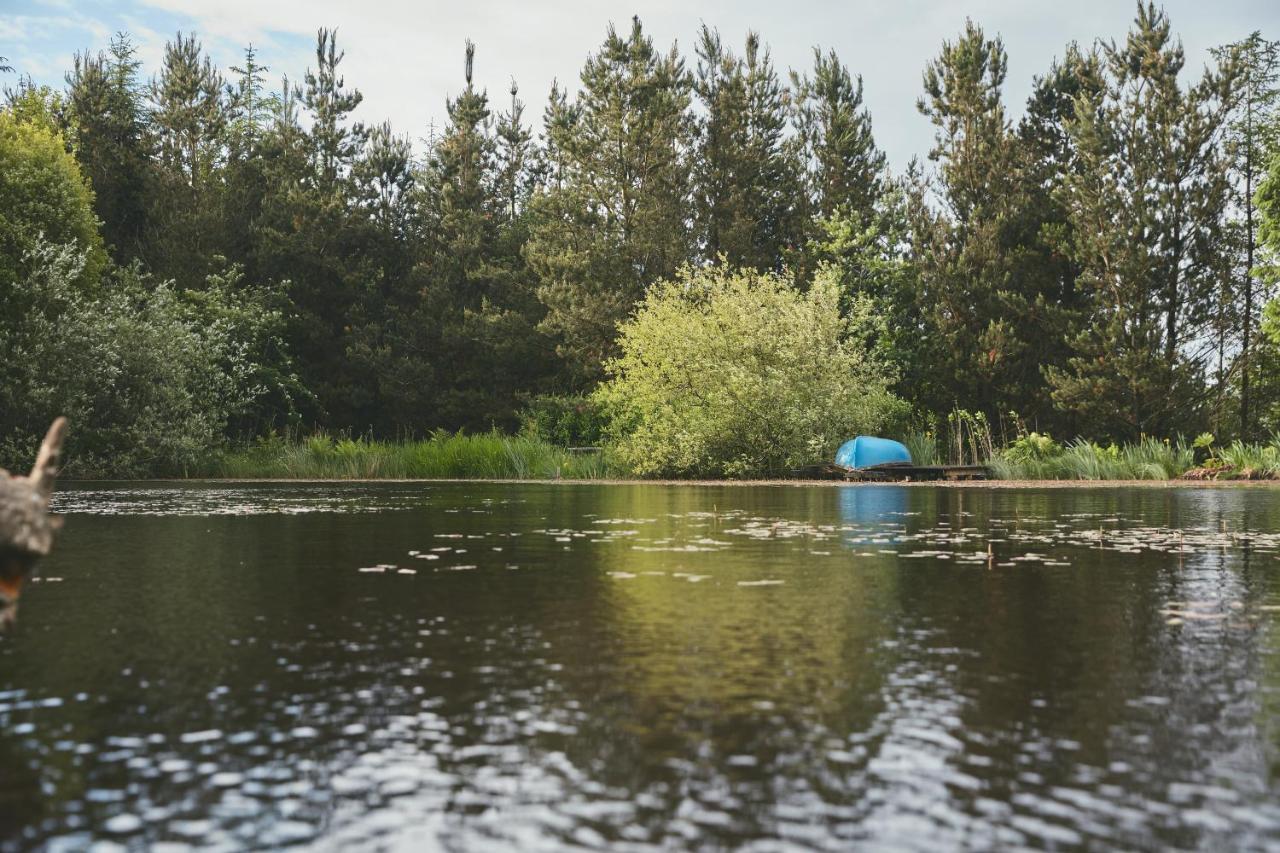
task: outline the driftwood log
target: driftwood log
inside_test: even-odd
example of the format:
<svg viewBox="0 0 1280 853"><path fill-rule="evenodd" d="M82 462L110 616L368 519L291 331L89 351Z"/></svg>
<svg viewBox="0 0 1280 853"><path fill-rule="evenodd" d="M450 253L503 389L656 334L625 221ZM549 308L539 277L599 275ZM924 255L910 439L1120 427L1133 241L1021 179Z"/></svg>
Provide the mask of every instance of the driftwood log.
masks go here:
<svg viewBox="0 0 1280 853"><path fill-rule="evenodd" d="M61 525L61 519L47 513L58 470L67 423L65 418L59 417L51 426L41 446L34 466L28 476L14 476L0 468L0 626L11 621L23 583L30 574L38 560L49 553L53 545L54 535Z"/></svg>

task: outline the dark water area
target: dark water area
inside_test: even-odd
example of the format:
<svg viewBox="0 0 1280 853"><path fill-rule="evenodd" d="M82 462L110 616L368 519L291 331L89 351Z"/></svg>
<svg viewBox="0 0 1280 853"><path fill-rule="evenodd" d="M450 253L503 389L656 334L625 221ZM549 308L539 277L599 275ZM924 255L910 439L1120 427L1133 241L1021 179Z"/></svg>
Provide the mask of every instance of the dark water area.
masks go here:
<svg viewBox="0 0 1280 853"><path fill-rule="evenodd" d="M24 595L15 630L0 638L0 849L208 849L619 850L1280 849L1280 491L1252 489L991 489L444 484L70 486L56 500L68 520L57 550Z"/></svg>

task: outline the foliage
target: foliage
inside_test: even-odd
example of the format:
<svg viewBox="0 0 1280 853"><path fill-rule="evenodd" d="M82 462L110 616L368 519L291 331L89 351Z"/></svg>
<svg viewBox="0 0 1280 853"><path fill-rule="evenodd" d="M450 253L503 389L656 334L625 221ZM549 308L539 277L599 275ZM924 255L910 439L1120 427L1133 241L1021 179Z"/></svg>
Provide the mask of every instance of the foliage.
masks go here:
<svg viewBox="0 0 1280 853"><path fill-rule="evenodd" d="M828 274L821 272L807 293L798 293L786 280L774 274L713 268L683 271L675 280L654 285L633 318L620 328L621 355L606 366L610 378L597 394L611 414L620 459L639 475L707 475L740 477L775 473L828 458L840 441L858 433L877 431L899 404L887 389L887 370L868 356L864 342L851 332L873 321L864 304L851 319L840 316L838 290Z"/></svg>
<svg viewBox="0 0 1280 853"><path fill-rule="evenodd" d="M1239 398L1239 433L1247 437L1255 433L1256 414L1252 393L1259 366L1253 356L1258 305L1264 301L1265 291L1256 268L1258 241L1258 202L1254 195L1260 180L1265 175L1267 154L1280 143L1280 42L1266 39L1257 30L1242 40L1211 50L1220 62L1235 64L1238 71L1235 104L1225 128L1224 149L1231 168L1235 205L1239 210L1229 236L1236 243L1241 243L1236 261L1240 274L1225 277L1219 331L1219 372L1226 370L1222 353L1233 339L1238 325L1239 354L1232 371Z"/></svg>
<svg viewBox="0 0 1280 853"><path fill-rule="evenodd" d="M578 395L540 395L531 399L521 413L522 433L560 447L595 447L603 444L608 421L606 414L596 400L588 396Z"/></svg>
<svg viewBox="0 0 1280 853"><path fill-rule="evenodd" d="M125 34L112 38L108 51L95 54L77 53L67 79L67 120L75 141L74 154L94 191L95 211L103 224L103 238L117 262L126 263L138 257L144 238L151 181L150 159L152 152L138 72L141 64L136 58L136 47Z"/></svg>
<svg viewBox="0 0 1280 853"><path fill-rule="evenodd" d="M1168 18L1151 4L1140 4L1135 25L1124 44L1103 46L1104 84L1096 97L1078 96L1068 128L1080 167L1067 174L1065 186L1074 236L1069 250L1082 267L1078 283L1088 295L1093 319L1072 343L1075 350L1066 367L1048 368L1055 403L1075 413L1087 434L1124 440L1199 426L1204 374L1211 351L1204 347L1227 262L1222 234L1229 197L1228 168L1218 141L1228 114L1236 73L1233 65L1206 70L1201 79L1185 89L1178 78L1185 61L1181 46L1172 37Z"/></svg>
<svg viewBox="0 0 1280 853"><path fill-rule="evenodd" d="M972 412L957 408L948 414L946 423L947 435L946 449L949 457L948 462L953 465L977 465L993 455L993 441L991 428L985 412Z"/></svg>
<svg viewBox="0 0 1280 853"><path fill-rule="evenodd" d="M926 66L919 108L936 130L930 160L892 173L876 139L858 71L826 49L784 83L757 33L732 50L706 25L689 56L657 47L638 19L606 36L571 87L554 86L542 120L529 124L514 80L501 107L473 79L476 45L466 43L465 79L446 103L447 122L420 135L362 120L362 92L348 82L334 31L320 28L310 68L274 86L254 49L224 73L192 34L179 33L146 71L127 34L75 57L63 91L20 80L7 94L0 134L0 334L10 343L34 299L39 317L66 311L90 338L109 328L131 342L119 390L144 408L164 394L129 388L136 375L169 376L175 390L226 381L234 401L208 390L210 418L182 413L203 406L177 399L170 411L102 414L104 446L121 447L120 418L191 424L186 449L140 456L124 468L168 470L205 447L284 429L405 438L440 430L516 430L524 419L553 440L583 444L593 428L543 400L588 394L619 355L618 326L676 281L735 279L739 273L677 274L685 264L774 272L784 284L759 288L789 306L780 318L727 317L725 330L688 322L704 339L673 343L691 377L732 375L731 388L775 391L779 359L799 344L751 340L807 305L806 289L834 290L845 327L834 335L875 382L908 404L820 414L829 400L766 411L755 396L736 414L652 397L656 410L615 412L633 450L646 434L637 425L681 424L649 471L771 471L811 453L859 418L900 434L925 424L919 457L974 462L992 454L992 424L1013 409L1037 432L1122 442L1211 428L1227 441L1280 429L1280 307L1260 310L1280 273L1280 167L1276 45L1257 34L1214 51L1215 62L1200 79L1183 78L1184 57L1165 15L1144 1L1125 40L1068 47L1034 79L1020 120L1004 103L1008 60L1002 43L971 21ZM47 296L46 242L82 257L78 297ZM1119 463L1078 443L1063 450L1085 470ZM732 416L752 421L732 434L763 446L749 452L726 439ZM43 381L21 391L24 400L57 396ZM167 328L198 355L174 359ZM227 377L209 380L197 364L219 363ZM721 344L748 354L731 370ZM0 442L26 445L28 435L0 431ZM1054 467L1048 451L1019 463ZM104 309L95 327L86 305Z"/></svg>
<svg viewBox="0 0 1280 853"><path fill-rule="evenodd" d="M931 431L917 431L903 435L900 441L906 446L915 465L929 466L942 464L936 434Z"/></svg>
<svg viewBox="0 0 1280 853"><path fill-rule="evenodd" d="M546 191L535 198L533 222L524 255L540 280L538 295L548 309L542 327L557 338L559 351L579 384L598 379L603 362L615 352L616 324L627 316L650 283L671 276L690 258L686 224L691 124L689 109L691 81L676 48L660 54L636 17L625 37L610 27L603 47L588 59L581 73L582 88L572 104L560 90L553 89L546 120L547 156L550 173Z"/></svg>
<svg viewBox="0 0 1280 853"><path fill-rule="evenodd" d="M1080 438L1055 450L1045 446L1046 453L1026 453L1024 447L1012 452L1008 449L995 454L988 463L997 479L1140 480L1167 480L1180 475L1193 466L1193 448L1180 441L1174 442L1147 437L1135 443L1122 446L1112 445L1104 447Z"/></svg>
<svg viewBox="0 0 1280 853"><path fill-rule="evenodd" d="M29 303L19 323L0 322L0 463L23 464L32 457L50 420L62 413L76 426L69 439L66 468L72 476L130 476L185 473L222 441L232 420L244 416L269 389L264 382L270 373L256 358L252 341L271 337L260 305L250 304L246 295L211 289L200 303L189 302L168 283L153 284L134 267L117 270L106 283L89 294L79 283L85 266L85 253L74 246L41 242L24 257L32 272L23 289ZM237 318L258 324L256 329L245 330Z"/></svg>
<svg viewBox="0 0 1280 853"><path fill-rule="evenodd" d="M695 240L700 254L711 261L723 256L731 265L776 270L789 251L801 244L805 225L803 165L795 141L787 139L787 96L757 33L748 33L742 57L723 46L718 32L703 24L697 47L698 61L694 89L703 111L697 122L697 146L692 157L692 175Z"/></svg>
<svg viewBox="0 0 1280 853"><path fill-rule="evenodd" d="M1020 436L1008 445L1003 452L1010 462L1018 464L1048 459L1062 454L1063 448L1051 436L1033 431Z"/></svg>
<svg viewBox="0 0 1280 853"><path fill-rule="evenodd" d="M0 317L20 317L24 307L19 285L32 271L26 261L42 239L55 243L74 243L86 258L78 280L82 287L96 281L105 259L93 211L93 192L81 175L75 160L67 151L60 135L45 124L19 119L12 107L0 112Z"/></svg>
<svg viewBox="0 0 1280 853"><path fill-rule="evenodd" d="M200 475L236 479L263 478L332 479L431 479L454 478L514 479L599 479L626 475L607 454L570 454L563 448L529 436L506 436L495 432L471 435L439 432L422 441L390 442L315 434L303 440L289 440L273 434L249 446L220 452L197 470Z"/></svg>
<svg viewBox="0 0 1280 853"><path fill-rule="evenodd" d="M916 369L909 377L925 407L940 413L961 405L992 416L1014 408L1041 423L1063 420L1054 411L1042 370L1063 363L1068 353L1064 344L1079 319L1073 272L1064 265L1050 235L1063 234L1062 214L1051 198L1072 153L1057 141L1062 120L1060 102L1068 93L1087 88L1092 66L1075 51L1036 83L1023 124L1015 133L1007 117L1002 97L1008 58L1000 38L988 38L980 26L969 21L959 38L945 43L938 58L927 65L919 109L938 128L930 158L938 164L939 211L915 203L911 216L911 241L918 282L911 293L924 333L909 352Z"/></svg>

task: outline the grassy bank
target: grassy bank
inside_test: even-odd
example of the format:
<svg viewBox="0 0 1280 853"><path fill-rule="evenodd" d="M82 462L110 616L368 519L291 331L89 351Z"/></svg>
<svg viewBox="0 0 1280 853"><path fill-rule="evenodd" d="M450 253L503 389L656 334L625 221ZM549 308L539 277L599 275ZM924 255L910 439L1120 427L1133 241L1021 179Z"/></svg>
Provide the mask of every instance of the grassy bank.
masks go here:
<svg viewBox="0 0 1280 853"><path fill-rule="evenodd" d="M606 450L576 453L538 438L488 433L473 435L438 433L420 441L384 441L316 436L303 439L273 438L216 454L189 476L230 479L498 479L525 480L552 479L594 480L627 479L635 476ZM1149 439L1130 445L1105 447L1081 440L1062 445L1033 435L994 451L984 460L996 481L1169 481L1186 475L1203 480L1280 479L1280 437L1267 444L1235 443L1212 449L1208 461L1196 466L1194 448L1186 442ZM916 435L907 441L917 464L944 464L949 461L937 446Z"/></svg>
<svg viewBox="0 0 1280 853"><path fill-rule="evenodd" d="M1280 479L1280 435L1266 443L1248 444L1238 441L1222 446L1205 446L1204 451L1209 457L1196 464L1196 447L1181 440L1175 441L1148 439L1129 445L1103 447L1080 439L1062 447L1048 441L1039 449L1034 442L1022 439L992 454L989 465L995 478L1005 480L1166 480L1178 478L1201 480L1257 480Z"/></svg>
<svg viewBox="0 0 1280 853"><path fill-rule="evenodd" d="M474 435L439 433L422 440L393 442L316 436L301 440L272 439L218 454L193 474L200 477L245 479L598 479L627 476L604 452L575 453L534 438L489 433Z"/></svg>
<svg viewBox="0 0 1280 853"><path fill-rule="evenodd" d="M1194 449L1182 442L1171 442L1148 438L1132 445L1103 447L1081 439L1061 447L1056 445L1041 452L1014 445L996 452L989 461L993 476L998 479L1017 480L1166 480L1176 478L1194 467Z"/></svg>

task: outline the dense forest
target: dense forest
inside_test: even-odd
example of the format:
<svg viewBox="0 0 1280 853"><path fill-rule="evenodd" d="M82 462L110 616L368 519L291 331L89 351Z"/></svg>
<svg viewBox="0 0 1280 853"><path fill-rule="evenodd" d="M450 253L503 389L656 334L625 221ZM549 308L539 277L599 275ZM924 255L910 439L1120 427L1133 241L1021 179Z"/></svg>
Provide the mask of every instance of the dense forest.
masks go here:
<svg viewBox="0 0 1280 853"><path fill-rule="evenodd" d="M475 45L460 50L459 89L439 130L360 123L361 92L344 78L337 33L320 29L313 64L300 78L274 78L251 47L236 67L217 69L193 35L177 34L150 77L123 33L100 52L77 53L63 88L39 87L9 68L0 142L0 463L24 458L55 412L84 424L72 446L86 470L170 470L216 446L292 429L402 438L443 430L516 430L522 413L548 401L585 399L619 355L618 328L655 287L713 267L773 274L801 293L832 281L850 331L887 377L904 419L926 427L959 410L1014 429L1116 442L1203 432L1252 440L1280 429L1280 307L1269 302L1280 235L1280 46L1255 34L1214 51L1211 67L1193 72L1164 12L1144 3L1123 39L1070 46L1038 77L1018 120L1003 97L1007 58L1001 39L971 22L924 67L918 112L937 129L929 158L895 174L876 142L858 71L833 52L814 49L812 67L783 73L754 32L739 46L704 25L690 55L654 44L638 19L608 31L573 85L554 85L540 117L532 116L516 85L495 95L472 85Z"/></svg>

